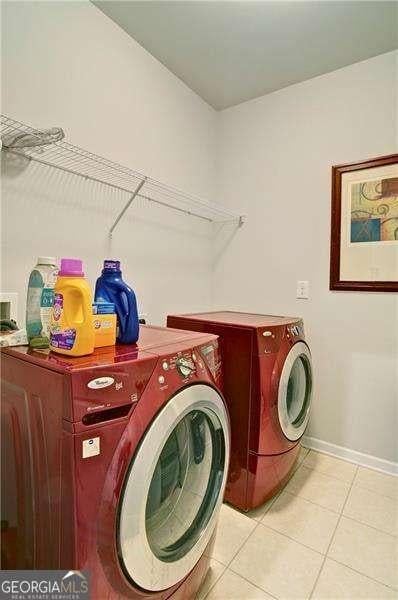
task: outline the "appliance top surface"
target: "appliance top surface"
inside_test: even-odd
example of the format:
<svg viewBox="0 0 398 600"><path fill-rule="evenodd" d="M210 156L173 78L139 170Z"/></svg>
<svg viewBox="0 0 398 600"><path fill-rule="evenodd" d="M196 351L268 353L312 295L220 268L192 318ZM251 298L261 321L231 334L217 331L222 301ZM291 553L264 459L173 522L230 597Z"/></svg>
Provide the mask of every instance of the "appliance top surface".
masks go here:
<svg viewBox="0 0 398 600"><path fill-rule="evenodd" d="M298 317L294 317L270 315L248 313L232 311L214 311L216 312L197 313L181 315L174 315L180 317L184 317L188 319L204 321L220 324L245 326L248 327L262 327L284 325L296 322L302 320Z"/></svg>
<svg viewBox="0 0 398 600"><path fill-rule="evenodd" d="M140 349L145 351L149 350L152 354L153 349L176 344L184 343L184 344L192 342L192 345L197 345L205 342L211 339L216 339L216 337L209 334L192 331L183 330L171 328L152 326L144 326L140 325L140 336L137 344Z"/></svg>
<svg viewBox="0 0 398 600"><path fill-rule="evenodd" d="M193 347L217 339L216 335L152 326L140 325L140 336L137 344L127 345L118 344L113 346L98 348L90 355L79 357L73 357L52 352L48 349L42 350L37 350L24 346L7 347L0 350L2 354L12 356L58 372L69 372L99 366L108 366L128 361L141 361L156 358L191 346Z"/></svg>

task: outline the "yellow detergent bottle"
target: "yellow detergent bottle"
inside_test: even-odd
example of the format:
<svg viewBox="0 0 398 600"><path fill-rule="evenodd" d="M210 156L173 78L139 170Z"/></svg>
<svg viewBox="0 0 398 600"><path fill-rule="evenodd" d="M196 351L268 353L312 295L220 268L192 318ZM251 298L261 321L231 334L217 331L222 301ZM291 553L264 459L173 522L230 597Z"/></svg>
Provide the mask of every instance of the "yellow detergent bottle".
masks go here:
<svg viewBox="0 0 398 600"><path fill-rule="evenodd" d="M61 260L61 264L54 290L54 298L50 331L50 348L55 352L72 356L81 356L93 353L95 337L92 310L92 293L89 285L84 276L81 260L65 258Z"/></svg>

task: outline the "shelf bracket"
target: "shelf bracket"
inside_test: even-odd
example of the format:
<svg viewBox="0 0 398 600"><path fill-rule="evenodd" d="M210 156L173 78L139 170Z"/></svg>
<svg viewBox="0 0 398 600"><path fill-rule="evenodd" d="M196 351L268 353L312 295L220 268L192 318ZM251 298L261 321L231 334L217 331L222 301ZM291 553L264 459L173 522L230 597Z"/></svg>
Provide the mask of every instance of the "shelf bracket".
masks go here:
<svg viewBox="0 0 398 600"><path fill-rule="evenodd" d="M148 177L144 177L139 183L131 196L124 207L118 215L109 231L109 236L111 239L114 231L114 230L132 203L133 201L139 193L143 186L146 182Z"/></svg>

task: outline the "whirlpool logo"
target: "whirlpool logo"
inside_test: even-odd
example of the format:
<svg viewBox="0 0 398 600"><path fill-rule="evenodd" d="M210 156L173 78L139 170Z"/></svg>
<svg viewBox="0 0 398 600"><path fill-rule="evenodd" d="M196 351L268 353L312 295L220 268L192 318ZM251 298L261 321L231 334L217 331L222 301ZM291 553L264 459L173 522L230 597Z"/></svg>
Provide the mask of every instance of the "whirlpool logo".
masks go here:
<svg viewBox="0 0 398 600"><path fill-rule="evenodd" d="M89 580L88 573L84 571L71 571L42 570L19 571L15 570L9 571L5 570L0 572L1 591L0 598L12 600L89 600Z"/></svg>

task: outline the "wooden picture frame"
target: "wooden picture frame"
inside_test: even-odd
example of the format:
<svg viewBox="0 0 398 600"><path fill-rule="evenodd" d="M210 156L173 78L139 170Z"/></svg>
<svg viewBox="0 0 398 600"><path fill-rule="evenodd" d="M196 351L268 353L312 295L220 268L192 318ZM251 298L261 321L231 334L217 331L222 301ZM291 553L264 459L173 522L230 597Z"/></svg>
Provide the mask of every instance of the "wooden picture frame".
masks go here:
<svg viewBox="0 0 398 600"><path fill-rule="evenodd" d="M355 252L357 257L370 252L373 256L380 246L390 244L387 252L392 253L398 252L398 222L395 215L398 201L398 154L393 154L359 162L334 166L332 168L331 219L330 272L330 290L362 291L373 292L398 292L398 276L384 280L378 278L366 280L353 276L346 278L342 272L342 258L347 262L346 256L342 257L342 248L348 257L350 252ZM353 185L358 187L362 195L364 185L374 184L374 190L378 190L378 196L365 199L379 204L368 213L363 210L352 211ZM372 222L379 226L378 239L353 239L353 226ZM389 233L390 237L387 241L380 236L381 222L383 226L388 220L390 229ZM387 167L387 172L393 165L397 165L397 177L393 166L394 174L379 175L385 171L380 167ZM384 212L392 209L395 218L384 218ZM366 177L365 182L347 183L347 178L354 181L360 177ZM375 170L374 181L368 180L373 168ZM383 254L386 255L386 249L380 250L380 260ZM346 198L348 188L351 194L349 202ZM355 244L355 249L353 242L366 242L366 244ZM347 270L351 272L356 269L351 267ZM377 180L378 175L386 179ZM387 203L382 203L383 199L387 197ZM360 218L352 217L356 212ZM395 228L392 234L391 225ZM365 253L361 250L366 247ZM374 269L376 273L380 269ZM392 240L391 235L395 236ZM342 193L344 197L342 202Z"/></svg>

